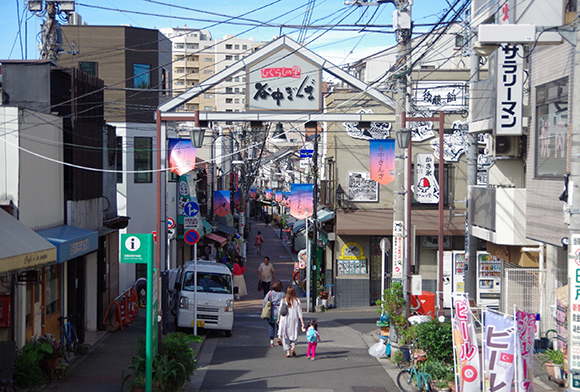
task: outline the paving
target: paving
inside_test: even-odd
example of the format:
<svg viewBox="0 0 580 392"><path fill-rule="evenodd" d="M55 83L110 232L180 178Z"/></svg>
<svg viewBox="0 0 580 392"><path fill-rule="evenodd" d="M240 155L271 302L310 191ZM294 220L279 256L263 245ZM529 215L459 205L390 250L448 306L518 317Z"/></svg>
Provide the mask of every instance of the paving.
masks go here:
<svg viewBox="0 0 580 392"><path fill-rule="evenodd" d="M269 256L275 269L275 276L283 282L285 289L290 283L296 256L280 238L280 230L252 220L252 229L249 237L245 276L248 294L235 303L235 319L233 336L226 339L214 332L203 334L204 342L195 344L194 349L197 353L198 366L191 379L184 387L183 391L252 390L281 390L294 389L299 376L301 391L397 391L394 381L399 370L389 359L374 359L367 354L367 349L379 340L376 324L377 317L376 306L353 309L330 309L321 313L304 313L304 319L315 318L320 322L323 341L319 346L315 372L310 361L302 360L288 361L280 347L270 348L266 325L259 317L263 293L257 290L258 276L257 270L264 256ZM131 363L131 359L137 348L139 338L145 335L145 312L142 311L133 323L121 331L87 333L87 344L91 346L87 355L78 356L72 360L65 377L47 384L42 390L65 391L80 391L119 392L123 381L123 372ZM535 372L535 392L541 392L563 389L547 379L546 372L536 361ZM261 255L257 255L253 243L258 230L265 238ZM297 348L299 356L305 357L305 345L302 341ZM235 371L240 365L252 368L250 372ZM300 291L303 310L306 310L305 298ZM244 357L243 363L236 363L236 357ZM324 387L320 387L321 376L325 379ZM379 389L369 385L382 385ZM231 342L224 348L224 342ZM222 387L216 388L221 383Z"/></svg>

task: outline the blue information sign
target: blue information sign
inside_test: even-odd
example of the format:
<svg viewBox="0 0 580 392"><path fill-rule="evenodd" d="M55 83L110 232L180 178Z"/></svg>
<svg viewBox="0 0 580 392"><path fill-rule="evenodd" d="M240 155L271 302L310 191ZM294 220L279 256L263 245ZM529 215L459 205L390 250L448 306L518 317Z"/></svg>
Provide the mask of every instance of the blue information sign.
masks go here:
<svg viewBox="0 0 580 392"><path fill-rule="evenodd" d="M301 149L300 152L300 158L312 158L314 150L312 149Z"/></svg>
<svg viewBox="0 0 580 392"><path fill-rule="evenodd" d="M187 202L184 207L184 212L186 216L192 217L196 216L199 212L199 206L197 203L193 202Z"/></svg>

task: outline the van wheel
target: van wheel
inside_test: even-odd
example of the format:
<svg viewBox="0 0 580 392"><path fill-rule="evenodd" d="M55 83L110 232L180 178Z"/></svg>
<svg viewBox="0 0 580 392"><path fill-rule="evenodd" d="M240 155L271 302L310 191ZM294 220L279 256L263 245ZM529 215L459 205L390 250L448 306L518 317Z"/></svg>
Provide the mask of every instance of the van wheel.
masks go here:
<svg viewBox="0 0 580 392"><path fill-rule="evenodd" d="M230 330L225 330L227 331L223 331L225 332L225 336L227 337L231 337L232 335L232 331Z"/></svg>

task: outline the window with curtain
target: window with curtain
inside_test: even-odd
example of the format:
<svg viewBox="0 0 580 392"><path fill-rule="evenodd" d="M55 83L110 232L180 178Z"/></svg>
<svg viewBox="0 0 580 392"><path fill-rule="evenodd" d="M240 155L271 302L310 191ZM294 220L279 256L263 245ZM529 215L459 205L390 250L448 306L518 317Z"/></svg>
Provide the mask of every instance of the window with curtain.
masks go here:
<svg viewBox="0 0 580 392"><path fill-rule="evenodd" d="M134 137L134 170L139 172L134 173L134 183L151 183L152 181L153 160L152 153L152 138L148 137Z"/></svg>

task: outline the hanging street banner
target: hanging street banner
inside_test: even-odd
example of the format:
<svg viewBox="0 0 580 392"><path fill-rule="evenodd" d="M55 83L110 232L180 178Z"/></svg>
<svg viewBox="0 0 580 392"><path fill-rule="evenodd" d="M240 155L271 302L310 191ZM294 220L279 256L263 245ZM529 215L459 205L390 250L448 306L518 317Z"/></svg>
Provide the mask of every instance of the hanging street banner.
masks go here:
<svg viewBox="0 0 580 392"><path fill-rule="evenodd" d="M230 191L214 191L214 213L219 216L223 217L231 213L230 202Z"/></svg>
<svg viewBox="0 0 580 392"><path fill-rule="evenodd" d="M512 318L487 310L484 312L483 329L484 327L483 345L484 371L484 386L483 390L486 392L511 392L515 366L515 333L516 329L515 322Z"/></svg>
<svg viewBox="0 0 580 392"><path fill-rule="evenodd" d="M283 200L283 195L281 191L276 191L275 194L275 201L279 203Z"/></svg>
<svg viewBox="0 0 580 392"><path fill-rule="evenodd" d="M168 167L170 171L178 175L182 175L194 169L196 160L196 148L192 146L191 140L186 139L182 139L168 138Z"/></svg>
<svg viewBox="0 0 580 392"><path fill-rule="evenodd" d="M250 191L250 196L254 199L258 198L257 197L257 189L255 188L251 188Z"/></svg>
<svg viewBox="0 0 580 392"><path fill-rule="evenodd" d="M496 51L497 55L497 78L496 93L497 97L496 102L496 135L521 135L523 130L522 120L523 114L523 91L524 69L523 61L525 54L523 45L516 45L504 44Z"/></svg>
<svg viewBox="0 0 580 392"><path fill-rule="evenodd" d="M392 261L393 265L392 272L392 279L401 281L403 277L404 248L404 240L403 225L403 221L393 221L393 250Z"/></svg>
<svg viewBox="0 0 580 392"><path fill-rule="evenodd" d="M273 196L273 194L272 189L266 189L266 198L267 200L271 200Z"/></svg>
<svg viewBox="0 0 580 392"><path fill-rule="evenodd" d="M516 368L518 373L517 380L519 386L515 389L519 391L530 392L534 392L533 379L533 355L535 336L536 314L517 311L516 315L517 325L517 337L518 343L516 349L517 366Z"/></svg>
<svg viewBox="0 0 580 392"><path fill-rule="evenodd" d="M430 204L434 204L438 203L440 194L440 188L437 180L435 176L434 154L415 154L415 161L414 186L414 199L420 203Z"/></svg>
<svg viewBox="0 0 580 392"><path fill-rule="evenodd" d="M309 218L313 213L313 184L291 184L291 191L289 199L290 201L290 215L294 217L299 220Z"/></svg>
<svg viewBox="0 0 580 392"><path fill-rule="evenodd" d="M385 139L379 140L373 139L369 140L370 156L370 175L371 179L382 185L386 185L394 181L395 177L395 139Z"/></svg>
<svg viewBox="0 0 580 392"><path fill-rule="evenodd" d="M322 112L322 79L321 68L296 51L285 46L275 52L247 66L247 84L246 107L247 111L295 111Z"/></svg>
<svg viewBox="0 0 580 392"><path fill-rule="evenodd" d="M238 190L234 192L234 205L236 210L239 211L240 209L241 198L241 194L239 190Z"/></svg>
<svg viewBox="0 0 580 392"><path fill-rule="evenodd" d="M455 356L455 367L457 391L464 392L481 392L481 372L480 359L477 339L473 317L467 297L462 295L458 295L453 298L454 306L454 311L452 319L453 337Z"/></svg>

